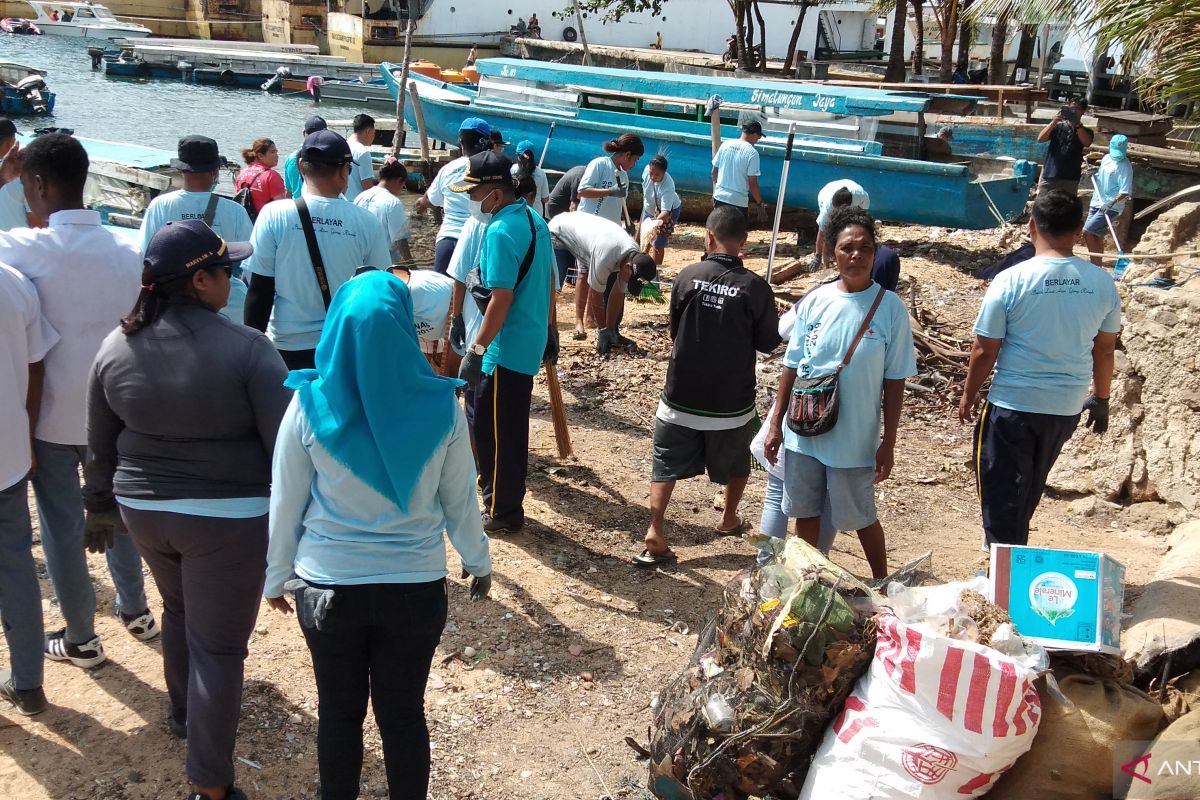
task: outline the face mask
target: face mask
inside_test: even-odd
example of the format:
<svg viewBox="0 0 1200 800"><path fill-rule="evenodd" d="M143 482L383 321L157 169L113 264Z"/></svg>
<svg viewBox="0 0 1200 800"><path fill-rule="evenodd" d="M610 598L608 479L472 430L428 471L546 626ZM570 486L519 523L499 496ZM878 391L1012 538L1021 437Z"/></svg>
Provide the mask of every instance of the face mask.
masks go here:
<svg viewBox="0 0 1200 800"><path fill-rule="evenodd" d="M470 200L469 203L471 217L481 224L488 224L493 216L492 213L487 213L482 210L483 201ZM490 198L491 194L485 196Z"/></svg>

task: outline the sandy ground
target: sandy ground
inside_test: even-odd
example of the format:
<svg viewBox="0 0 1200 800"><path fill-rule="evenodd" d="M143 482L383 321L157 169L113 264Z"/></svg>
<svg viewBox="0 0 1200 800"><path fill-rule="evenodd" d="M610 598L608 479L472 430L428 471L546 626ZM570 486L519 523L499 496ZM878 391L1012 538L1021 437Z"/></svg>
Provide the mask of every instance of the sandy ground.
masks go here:
<svg viewBox="0 0 1200 800"><path fill-rule="evenodd" d="M468 604L463 581L450 581L450 616L426 694L433 762L431 798L541 799L643 797L644 768L623 738L647 741L651 698L691 654L697 631L716 604L725 581L753 562L749 544L715 537L717 487L701 479L680 484L670 510L668 533L681 562L674 568L649 573L629 566L647 522L651 429L669 350L665 305L637 304L628 311L627 333L642 345L636 353L600 358L590 344L563 340L562 374L575 457L557 459L543 381L535 384L527 526L521 534L492 540L496 579L490 601ZM158 645L135 642L111 616L113 592L102 558L91 557L100 603L97 621L110 661L92 672L47 661L45 687L52 709L28 720L0 702L0 798L180 798L185 796L184 748L165 731L166 697ZM894 471L877 496L893 565L933 550L935 571L945 579L969 577L979 568L981 533L973 483L968 468L969 434L936 399L908 396ZM316 694L307 652L295 621L264 606L251 642L237 749L238 782L253 799L317 798ZM967 273L998 253L998 234L887 226L882 237L902 253L905 279L917 281L923 301L967 335L983 286ZM1046 498L1035 517L1034 543L1067 548L1103 549L1128 565L1129 598L1147 581L1165 547L1157 537L1127 529L1127 513L1102 504L1099 515L1073 514L1069 498ZM368 723L363 797L386 797L378 733ZM683 225L668 253L667 276L699 258L703 231ZM854 536L841 535L832 558L860 574L867 570ZM764 488L763 473L755 472L741 511L756 522ZM36 544L48 630L62 625ZM432 226L416 222L417 253L427 252ZM767 247L756 233L750 267L763 267ZM569 293L560 308L560 320L571 319ZM153 607L160 606L149 579Z"/></svg>

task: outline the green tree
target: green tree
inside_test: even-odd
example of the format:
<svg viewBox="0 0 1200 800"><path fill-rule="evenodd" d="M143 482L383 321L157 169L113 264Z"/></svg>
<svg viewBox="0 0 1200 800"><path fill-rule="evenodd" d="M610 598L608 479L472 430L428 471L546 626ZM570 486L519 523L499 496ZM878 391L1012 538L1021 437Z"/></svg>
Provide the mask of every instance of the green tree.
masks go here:
<svg viewBox="0 0 1200 800"><path fill-rule="evenodd" d="M908 4L907 0L894 0L894 19L892 31L888 65L883 79L888 82L904 82L906 75L906 71L904 46L905 40Z"/></svg>

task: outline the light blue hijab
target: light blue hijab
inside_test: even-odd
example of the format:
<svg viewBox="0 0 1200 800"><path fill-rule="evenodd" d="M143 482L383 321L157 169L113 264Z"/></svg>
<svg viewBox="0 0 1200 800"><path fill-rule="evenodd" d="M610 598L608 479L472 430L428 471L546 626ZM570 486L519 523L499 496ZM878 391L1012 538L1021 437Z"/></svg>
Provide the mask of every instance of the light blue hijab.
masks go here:
<svg viewBox="0 0 1200 800"><path fill-rule="evenodd" d="M406 512L408 501L427 464L452 431L458 409L454 393L462 381L436 376L420 349L414 326L410 293L404 281L386 271L371 271L346 281L333 296L315 355L315 370L292 370L284 385L298 391L301 405L318 441L344 468Z"/></svg>

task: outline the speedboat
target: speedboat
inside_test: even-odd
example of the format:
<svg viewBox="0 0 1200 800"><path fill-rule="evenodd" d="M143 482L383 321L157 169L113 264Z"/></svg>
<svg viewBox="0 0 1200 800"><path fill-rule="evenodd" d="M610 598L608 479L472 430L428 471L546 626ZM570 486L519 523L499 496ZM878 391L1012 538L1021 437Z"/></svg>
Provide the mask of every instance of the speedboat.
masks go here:
<svg viewBox="0 0 1200 800"><path fill-rule="evenodd" d="M35 23L45 34L99 39L122 38L139 38L148 36L151 32L149 28L136 23L122 21L116 18L108 8L97 3L85 2L48 2L44 0L26 0L36 13Z"/></svg>
<svg viewBox="0 0 1200 800"><path fill-rule="evenodd" d="M55 102L55 95L49 91L45 81L47 73L42 70L10 62L0 62L0 112L10 115L31 115L52 113Z"/></svg>
<svg viewBox="0 0 1200 800"><path fill-rule="evenodd" d="M30 20L21 18L10 18L0 19L0 32L19 35L41 35L42 31Z"/></svg>

